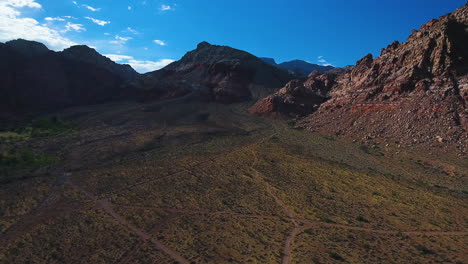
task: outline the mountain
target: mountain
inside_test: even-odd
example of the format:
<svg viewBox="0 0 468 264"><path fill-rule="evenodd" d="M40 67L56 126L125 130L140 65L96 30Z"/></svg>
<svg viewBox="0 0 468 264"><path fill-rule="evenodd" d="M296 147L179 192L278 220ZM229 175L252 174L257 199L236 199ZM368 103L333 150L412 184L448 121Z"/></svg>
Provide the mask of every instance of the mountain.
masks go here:
<svg viewBox="0 0 468 264"><path fill-rule="evenodd" d="M300 77L306 77L311 73L315 71L322 72L327 72L334 69L336 68L332 66L324 66L311 63L301 60L294 60L285 62L278 64L277 64L275 60L271 58L262 58L260 59L269 64L280 68L288 71L291 73L296 75Z"/></svg>
<svg viewBox="0 0 468 264"><path fill-rule="evenodd" d="M50 110L69 106L98 103L122 97L125 93L122 87L124 83L139 76L129 65L120 65L101 55L91 48L84 46L73 46L61 52L50 51L45 45L37 42L18 39L0 45L0 55L2 59L0 63L0 102L2 111L15 111Z"/></svg>
<svg viewBox="0 0 468 264"><path fill-rule="evenodd" d="M285 85L293 76L282 70L267 64L255 56L244 51L225 46L212 45L206 42L199 43L196 49L187 53L182 59L171 64L160 70L146 74L133 84L137 89L145 91L145 98L165 98L174 97L195 92L208 100L228 103L263 97L275 91Z"/></svg>
<svg viewBox="0 0 468 264"><path fill-rule="evenodd" d="M278 65L275 60L276 59L271 58L259 57L261 60L268 64L273 66L277 66Z"/></svg>
<svg viewBox="0 0 468 264"><path fill-rule="evenodd" d="M336 79L340 71L332 71L325 73L315 72L311 73L306 81L300 80L291 80L286 86L275 93L260 100L249 109L250 113L260 115L275 117L281 117L304 116L312 113L317 110L320 105L329 99L328 94L333 86L336 84Z"/></svg>
<svg viewBox="0 0 468 264"><path fill-rule="evenodd" d="M278 66L279 67L294 73L297 75L302 76L307 76L311 73L315 71L322 72L327 72L335 68L336 67L330 66L324 66L310 63L305 61L299 60L292 60L292 61L280 63Z"/></svg>
<svg viewBox="0 0 468 264"><path fill-rule="evenodd" d="M455 147L461 153L468 152L468 114L467 110L468 88L468 29L468 6L466 5L453 13L430 21L418 30L414 30L405 43L394 42L381 52L380 56L374 59L370 53L357 62L356 66L336 76L334 85L330 89L330 100L321 105L318 110L300 122L298 126L311 130L357 138L367 141L378 141L391 144L411 146L415 144L445 149ZM315 90L319 82L310 88Z"/></svg>

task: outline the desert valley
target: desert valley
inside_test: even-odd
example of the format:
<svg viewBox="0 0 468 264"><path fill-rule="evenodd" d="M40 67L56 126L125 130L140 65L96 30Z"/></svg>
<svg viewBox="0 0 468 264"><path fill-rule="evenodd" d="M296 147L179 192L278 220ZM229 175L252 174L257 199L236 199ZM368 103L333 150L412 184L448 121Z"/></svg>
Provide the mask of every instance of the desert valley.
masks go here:
<svg viewBox="0 0 468 264"><path fill-rule="evenodd" d="M0 263L217 263L468 263L468 3L451 13L428 22L412 32L407 41L390 43L377 57L366 55L354 65L340 68L295 61L278 64L272 59L262 58L234 48L202 42L180 59L157 71L141 74L128 65L118 64L87 46L79 45L57 52L38 42L20 39L0 43Z"/></svg>

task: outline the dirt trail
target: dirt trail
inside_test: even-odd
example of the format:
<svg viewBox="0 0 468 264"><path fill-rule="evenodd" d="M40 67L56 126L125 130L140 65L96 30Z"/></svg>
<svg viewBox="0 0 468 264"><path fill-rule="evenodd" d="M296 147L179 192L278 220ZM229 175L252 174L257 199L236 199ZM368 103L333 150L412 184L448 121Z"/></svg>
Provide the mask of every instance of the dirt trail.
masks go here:
<svg viewBox="0 0 468 264"><path fill-rule="evenodd" d="M160 250L164 252L176 261L181 264L190 264L190 262L168 247L157 240L153 238L148 234L129 223L121 216L113 210L111 205L107 199L98 200L90 193L74 184L70 182L68 184L73 187L78 189L84 193L91 199L96 202L96 205L103 210L109 215L122 225L127 227L130 230L141 238L141 239L150 241Z"/></svg>
<svg viewBox="0 0 468 264"><path fill-rule="evenodd" d="M254 179L266 188L266 192L274 199L276 204L280 207L289 218L287 219L294 224L294 227L288 235L285 240L283 249L283 253L281 261L282 264L288 264L290 263L292 248L292 244L296 237L299 233L303 232L305 227L301 226L298 222L294 212L288 208L284 202L274 193L273 188L262 176L262 174L254 167L258 162L258 157L255 151L252 151L254 158L253 163L251 167L254 172L253 177Z"/></svg>
<svg viewBox="0 0 468 264"><path fill-rule="evenodd" d="M292 245L297 235L312 227L311 223L310 225L302 226L295 226L291 231L286 238L284 245L283 251L283 255L281 263L284 264L289 264L291 260L292 249Z"/></svg>
<svg viewBox="0 0 468 264"><path fill-rule="evenodd" d="M292 256L292 245L297 235L309 229L320 226L325 227L337 228L346 230L366 232L379 234L396 235L400 234L405 235L430 236L464 236L468 235L468 232L464 231L410 231L388 230L384 230L369 228L351 226L339 224L327 223L307 220L296 217L294 212L274 193L273 188L269 183L264 180L260 172L254 167L258 162L258 158L254 150L252 152L255 158L251 167L254 172L254 179L266 188L267 193L274 199L276 203L288 216L287 220L291 221L294 225L294 227L287 236L284 243L282 260L281 261L282 264L290 264Z"/></svg>

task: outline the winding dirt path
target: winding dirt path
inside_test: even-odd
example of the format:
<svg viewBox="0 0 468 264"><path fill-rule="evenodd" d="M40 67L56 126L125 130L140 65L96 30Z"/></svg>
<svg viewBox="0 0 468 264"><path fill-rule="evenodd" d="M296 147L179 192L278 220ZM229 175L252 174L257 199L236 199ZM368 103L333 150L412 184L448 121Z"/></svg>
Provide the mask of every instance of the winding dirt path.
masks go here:
<svg viewBox="0 0 468 264"><path fill-rule="evenodd" d="M311 224L304 226L295 226L291 231L286 238L284 245L282 258L281 263L284 264L289 264L291 260L292 250L292 245L296 237L301 233L310 228L312 228Z"/></svg>
<svg viewBox="0 0 468 264"><path fill-rule="evenodd" d="M104 211L122 225L125 226L143 240L147 240L152 242L158 249L164 252L177 262L181 264L190 264L190 262L181 256L176 252L162 243L158 240L153 238L148 234L129 223L123 217L118 214L113 210L111 205L107 199L102 199L98 200L90 193L76 185L68 181L68 184L84 193L87 196L94 201L95 201L97 206Z"/></svg>

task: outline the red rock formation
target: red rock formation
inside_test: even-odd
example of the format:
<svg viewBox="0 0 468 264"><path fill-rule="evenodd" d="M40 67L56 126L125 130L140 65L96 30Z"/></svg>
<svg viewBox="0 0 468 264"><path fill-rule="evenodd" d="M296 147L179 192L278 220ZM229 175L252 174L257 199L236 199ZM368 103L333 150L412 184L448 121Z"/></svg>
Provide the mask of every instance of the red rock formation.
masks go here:
<svg viewBox="0 0 468 264"><path fill-rule="evenodd" d="M293 77L285 71L267 64L255 56L243 51L224 46L212 45L206 42L201 42L196 49L187 53L181 60L177 61L160 70L145 75L139 81L134 83L136 89L144 90L152 94L156 94L165 96L175 91L196 92L205 98L211 100L228 103L253 98L261 98L278 89L282 86ZM160 99L156 97L152 99Z"/></svg>
<svg viewBox="0 0 468 264"><path fill-rule="evenodd" d="M300 126L313 130L355 137L369 138L402 145L425 144L435 147L455 147L463 154L468 150L468 114L467 110L468 88L468 4L453 13L431 21L412 33L405 43L394 42L381 52L380 57L373 59L370 54L358 61L356 66L336 78L336 82L331 91L331 99L322 105L319 110L303 120Z"/></svg>
<svg viewBox="0 0 468 264"><path fill-rule="evenodd" d="M317 110L320 105L328 99L327 96L328 93L335 83L337 73L332 72L328 73L321 73L315 72L310 75L308 80L305 81L297 80L290 81L286 86L274 94L260 100L249 109L250 113L273 117L302 116L310 114Z"/></svg>

